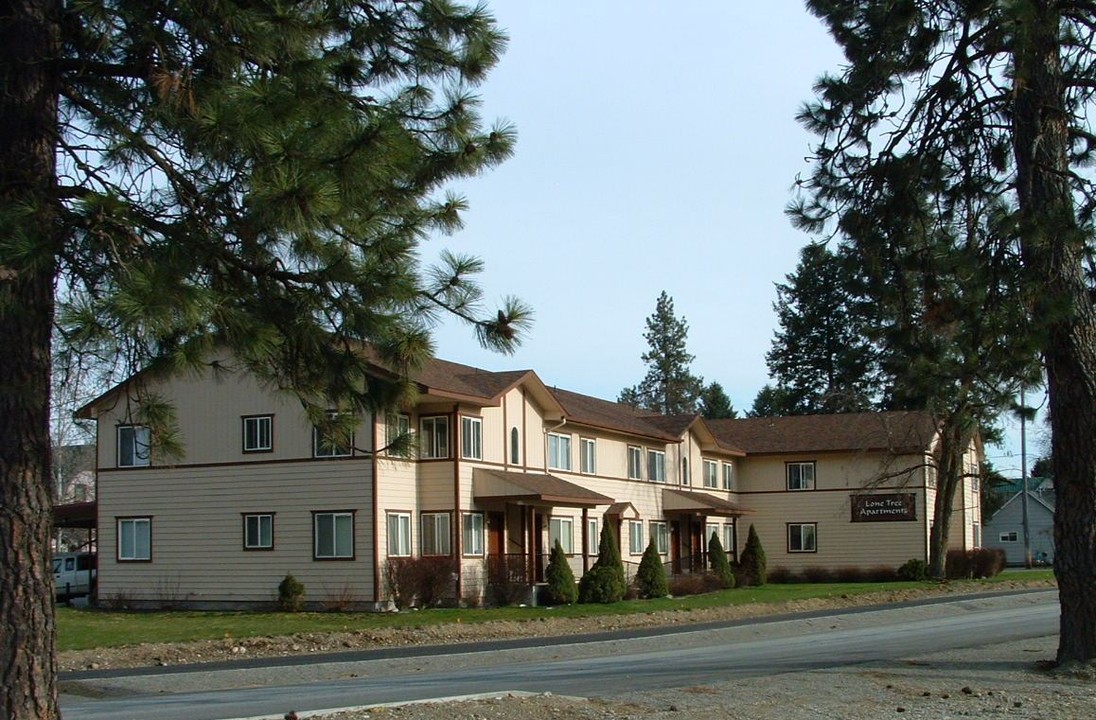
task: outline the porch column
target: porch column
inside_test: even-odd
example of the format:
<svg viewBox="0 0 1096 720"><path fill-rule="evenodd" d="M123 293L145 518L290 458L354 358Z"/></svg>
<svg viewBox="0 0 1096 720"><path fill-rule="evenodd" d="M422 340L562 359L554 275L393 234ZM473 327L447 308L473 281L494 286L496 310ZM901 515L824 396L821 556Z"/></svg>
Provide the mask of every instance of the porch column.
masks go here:
<svg viewBox="0 0 1096 720"><path fill-rule="evenodd" d="M584 573L589 570L589 535L588 517L589 509L584 507L582 510L582 531L581 535L582 543L582 549L583 571Z"/></svg>

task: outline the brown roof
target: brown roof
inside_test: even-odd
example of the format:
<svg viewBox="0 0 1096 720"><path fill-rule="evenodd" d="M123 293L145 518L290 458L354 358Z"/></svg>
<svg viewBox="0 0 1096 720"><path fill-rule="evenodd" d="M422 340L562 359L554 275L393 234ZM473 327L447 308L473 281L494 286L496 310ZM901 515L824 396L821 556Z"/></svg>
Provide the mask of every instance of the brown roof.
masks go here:
<svg viewBox="0 0 1096 720"><path fill-rule="evenodd" d="M753 511L729 501L706 493L666 488L662 494L664 512L668 513L679 512L684 512L727 517L738 517Z"/></svg>
<svg viewBox="0 0 1096 720"><path fill-rule="evenodd" d="M553 387L549 389L563 408L569 421L588 426L628 433L671 442L681 439L681 432L676 433L660 427L647 412L641 413L628 405L604 400Z"/></svg>
<svg viewBox="0 0 1096 720"><path fill-rule="evenodd" d="M494 499L561 506L588 507L614 504L614 499L552 475L537 473L525 473L473 468L473 493L477 501L489 501Z"/></svg>
<svg viewBox="0 0 1096 720"><path fill-rule="evenodd" d="M706 421L717 438L750 454L766 454L807 452L886 450L911 452L927 450L935 433L935 427L930 414L922 411L894 411L886 412L712 420Z"/></svg>

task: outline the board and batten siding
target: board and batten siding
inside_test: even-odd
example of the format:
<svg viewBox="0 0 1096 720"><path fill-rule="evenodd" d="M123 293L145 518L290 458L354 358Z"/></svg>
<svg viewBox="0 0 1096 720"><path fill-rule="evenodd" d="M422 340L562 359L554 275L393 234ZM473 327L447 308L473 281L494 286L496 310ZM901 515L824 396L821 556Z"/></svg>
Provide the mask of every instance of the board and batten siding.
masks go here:
<svg viewBox="0 0 1096 720"><path fill-rule="evenodd" d="M271 602L277 598L277 584L290 572L306 586L306 601L323 603L326 598L370 602L373 596L373 524L371 461L354 459L277 464L166 468L101 473L99 502L100 600L127 599L168 605L175 602L202 603ZM317 560L313 559L313 511L354 511L354 560ZM117 517L151 517L152 562L117 562ZM243 513L273 513L273 550L244 550Z"/></svg>

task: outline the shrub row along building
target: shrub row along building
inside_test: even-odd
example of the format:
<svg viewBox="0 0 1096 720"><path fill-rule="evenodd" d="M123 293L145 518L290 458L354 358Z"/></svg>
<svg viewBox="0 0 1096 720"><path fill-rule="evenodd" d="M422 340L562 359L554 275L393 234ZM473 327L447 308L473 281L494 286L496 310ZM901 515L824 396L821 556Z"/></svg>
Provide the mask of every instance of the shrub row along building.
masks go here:
<svg viewBox="0 0 1096 720"><path fill-rule="evenodd" d="M596 559L599 532L607 524L615 531L629 576L652 538L672 574L704 570L708 537L716 532L733 560L742 551L749 523L756 526L770 566L790 569L897 566L911 558L926 559L935 497L933 460L936 432L926 413L909 412L721 420L655 414L545 385L534 371L493 372L433 359L414 378L420 389L419 401L396 415L358 417L352 441L334 439L311 425L298 400L269 390L244 372L161 378L139 373L82 408L78 415L97 420L99 599L141 606L227 607L270 603L287 573L304 582L309 602L342 606L387 608L393 594L385 572L395 558L451 558L451 598L482 602L490 580L503 570L529 589L541 581L548 552L559 541L578 576ZM181 457L163 458L149 428L136 422L139 394L151 392L173 404L185 449ZM951 541L958 549L979 546L980 515L976 475L982 447L974 442L967 453L969 476L955 500ZM413 433L418 451L403 455L387 449L393 438Z"/></svg>

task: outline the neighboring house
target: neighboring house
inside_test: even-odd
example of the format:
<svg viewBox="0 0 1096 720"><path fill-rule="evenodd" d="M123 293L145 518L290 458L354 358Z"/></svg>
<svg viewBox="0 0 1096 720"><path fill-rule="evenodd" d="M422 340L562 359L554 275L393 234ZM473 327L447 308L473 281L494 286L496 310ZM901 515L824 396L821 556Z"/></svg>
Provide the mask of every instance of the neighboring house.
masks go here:
<svg viewBox="0 0 1096 720"><path fill-rule="evenodd" d="M52 548L54 552L80 551L95 552L95 479L96 446L92 444L54 446L52 457L52 474L54 483L55 507L54 512L55 530Z"/></svg>
<svg viewBox="0 0 1096 720"><path fill-rule="evenodd" d="M985 534L984 545L989 548L999 548L1005 551L1007 565L1026 565L1023 525L1023 496L1021 490L1013 492L1011 496L985 524ZM1033 479L1027 492L1029 538L1032 561L1038 563L1054 563L1054 494L1049 482Z"/></svg>
<svg viewBox="0 0 1096 720"><path fill-rule="evenodd" d="M745 544L743 517L757 524L772 566L898 565L912 557L925 558L934 491L926 465L936 438L927 416L914 412L804 418L775 444L759 444L766 421L706 421L698 416L662 416L545 385L532 370L497 373L434 359L414 378L421 392L416 404L388 417L359 417L352 443L339 443L311 426L294 397L274 393L246 374L224 372L157 379L140 373L82 408L79 415L98 422L99 598L124 598L133 605L163 603L220 606L270 602L287 572L305 584L308 601L386 607L391 595L384 579L391 558L453 557L455 596L473 602L483 597L490 569L505 561L531 587L542 580L548 553L558 539L578 576L596 557L599 533L607 523L614 531L630 574L652 537L670 573L703 570L708 536L717 532L733 557ZM174 404L185 449L183 458L163 458L149 429L134 421L137 392L149 391ZM964 548L974 542L978 506L961 502L955 541ZM414 433L419 450L412 458L384 451L395 436Z"/></svg>

